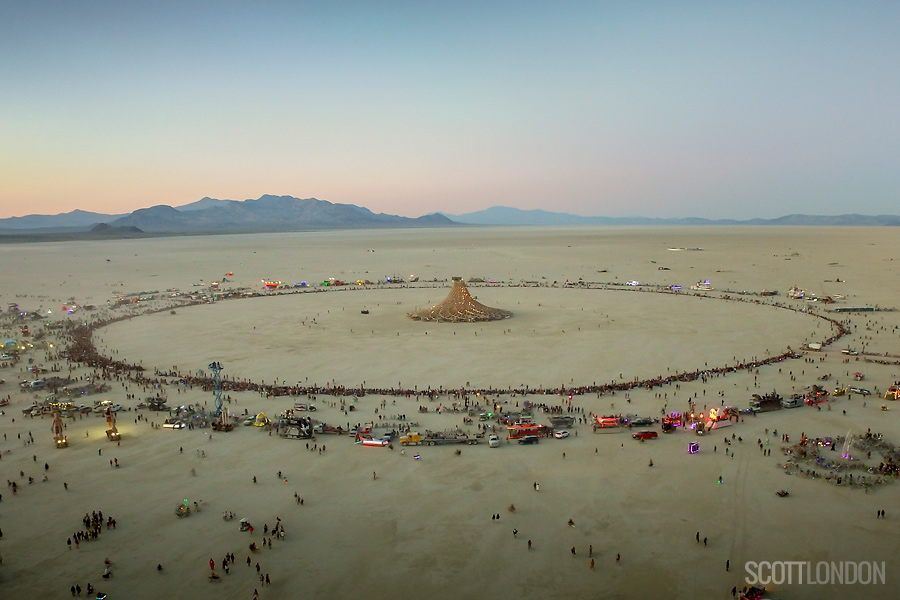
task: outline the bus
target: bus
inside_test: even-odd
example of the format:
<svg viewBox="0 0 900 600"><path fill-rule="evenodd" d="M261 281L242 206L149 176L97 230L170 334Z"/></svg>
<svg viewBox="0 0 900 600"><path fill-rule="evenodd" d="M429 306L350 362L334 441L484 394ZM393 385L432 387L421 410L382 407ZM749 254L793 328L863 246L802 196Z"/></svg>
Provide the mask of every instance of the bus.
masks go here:
<svg viewBox="0 0 900 600"><path fill-rule="evenodd" d="M508 434L509 439L519 439L530 435L542 437L548 437L551 432L550 428L544 425L531 423L527 424L520 424L507 426Z"/></svg>

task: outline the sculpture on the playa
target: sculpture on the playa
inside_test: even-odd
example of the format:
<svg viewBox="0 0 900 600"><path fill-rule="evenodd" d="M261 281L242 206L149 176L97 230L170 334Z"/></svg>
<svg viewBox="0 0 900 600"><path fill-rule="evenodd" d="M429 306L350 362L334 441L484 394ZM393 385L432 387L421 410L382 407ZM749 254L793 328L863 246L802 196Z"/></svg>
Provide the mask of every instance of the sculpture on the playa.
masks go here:
<svg viewBox="0 0 900 600"><path fill-rule="evenodd" d="M476 322L491 321L509 318L513 315L510 311L485 306L472 297L461 277L453 277L453 287L445 300L438 304L426 309L422 309L411 312L408 316L414 320L444 322Z"/></svg>
<svg viewBox="0 0 900 600"><path fill-rule="evenodd" d="M53 412L53 420L51 425L51 429L55 441L58 448L67 446L67 440L64 431L64 425L62 421L61 414L58 412Z"/></svg>
<svg viewBox="0 0 900 600"><path fill-rule="evenodd" d="M110 441L120 441L120 435L116 426L116 413L112 409L112 407L106 407L105 414L107 425L106 435Z"/></svg>

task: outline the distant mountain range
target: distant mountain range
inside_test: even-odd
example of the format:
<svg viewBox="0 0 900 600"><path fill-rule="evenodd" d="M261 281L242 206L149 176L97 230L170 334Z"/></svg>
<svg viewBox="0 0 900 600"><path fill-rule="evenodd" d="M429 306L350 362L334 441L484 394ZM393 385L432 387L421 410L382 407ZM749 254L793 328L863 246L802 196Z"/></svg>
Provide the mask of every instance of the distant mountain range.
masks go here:
<svg viewBox="0 0 900 600"><path fill-rule="evenodd" d="M601 225L609 226L622 225L766 225L801 226L900 226L900 216L890 215L871 216L852 214L833 216L805 215L794 214L772 219L732 220L728 219L714 220L694 217L680 218L612 217L589 217L563 213L550 212L538 209L528 210L498 206L475 212L456 215L439 212L454 222L463 224L492 225L542 226Z"/></svg>
<svg viewBox="0 0 900 600"><path fill-rule="evenodd" d="M80 232L115 236L123 232L133 233L140 232L149 235L272 232L333 229L446 227L458 225L440 214L431 214L416 218L374 213L367 208L346 204L336 204L315 199L301 199L288 196L265 195L255 200L236 201L207 198L179 207L160 205L142 209L123 215L108 215L78 211L57 215L36 215L0 219L0 234L61 235L69 237ZM108 228L95 229L99 223L107 224Z"/></svg>
<svg viewBox="0 0 900 600"><path fill-rule="evenodd" d="M273 232L336 229L447 227L466 225L521 226L622 225L768 225L799 226L900 226L900 216L888 215L873 216L857 215L822 216L808 215L790 215L774 219L730 220L714 220L699 218L590 217L539 210L524 210L508 207L494 207L481 211L456 215L444 213L435 213L413 218L371 212L368 208L347 204L337 204L312 198L302 199L289 196L265 195L259 198L240 201L206 198L178 207L162 205L137 210L129 214L109 215L78 210L58 215L33 215L0 219L0 239L20 241L26 239L87 239L198 234Z"/></svg>

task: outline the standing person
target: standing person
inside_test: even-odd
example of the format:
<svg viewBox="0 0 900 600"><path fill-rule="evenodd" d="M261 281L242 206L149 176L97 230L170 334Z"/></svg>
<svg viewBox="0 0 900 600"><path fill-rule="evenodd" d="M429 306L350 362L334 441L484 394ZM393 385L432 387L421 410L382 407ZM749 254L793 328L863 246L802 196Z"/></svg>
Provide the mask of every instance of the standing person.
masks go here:
<svg viewBox="0 0 900 600"><path fill-rule="evenodd" d="M576 556L576 549L574 545L571 549L571 554L574 556Z"/></svg>
<svg viewBox="0 0 900 600"><path fill-rule="evenodd" d="M730 571L730 560L726 560L726 570L727 572Z"/></svg>
<svg viewBox="0 0 900 600"><path fill-rule="evenodd" d="M209 564L211 571L214 571L215 563L215 561L211 558L210 557Z"/></svg>

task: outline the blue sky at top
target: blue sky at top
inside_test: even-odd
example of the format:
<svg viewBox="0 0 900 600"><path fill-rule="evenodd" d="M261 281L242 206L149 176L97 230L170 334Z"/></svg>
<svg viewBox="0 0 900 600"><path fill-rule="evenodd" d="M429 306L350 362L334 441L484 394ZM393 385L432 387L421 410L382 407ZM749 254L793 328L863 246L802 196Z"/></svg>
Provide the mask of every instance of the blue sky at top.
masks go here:
<svg viewBox="0 0 900 600"><path fill-rule="evenodd" d="M732 218L773 217L785 214L900 213L900 112L900 3L774 2L186 2L0 2L0 217L81 209L115 214L157 204L181 205L207 196L240 200L271 193L357 204L379 212L415 216L436 211L460 213L501 205L593 215Z"/></svg>

